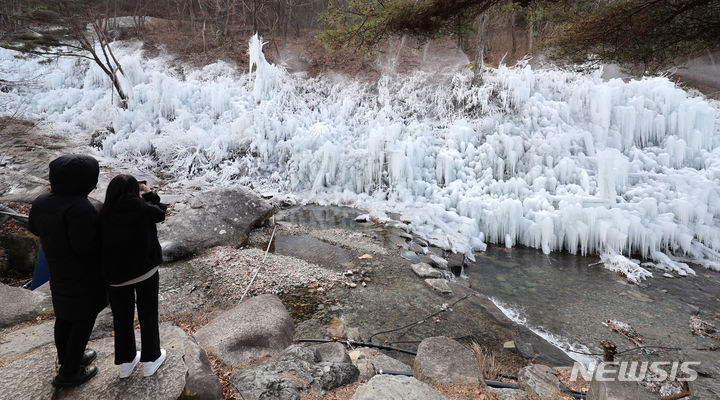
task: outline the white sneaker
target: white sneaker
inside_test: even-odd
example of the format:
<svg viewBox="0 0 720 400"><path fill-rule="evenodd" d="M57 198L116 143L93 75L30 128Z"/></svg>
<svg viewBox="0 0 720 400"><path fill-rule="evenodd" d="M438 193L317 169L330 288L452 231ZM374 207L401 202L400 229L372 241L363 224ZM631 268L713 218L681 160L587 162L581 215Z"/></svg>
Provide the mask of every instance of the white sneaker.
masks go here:
<svg viewBox="0 0 720 400"><path fill-rule="evenodd" d="M119 375L120 378L127 378L131 376L134 370L140 359L141 352L137 350L135 358L131 362L120 364L120 368Z"/></svg>
<svg viewBox="0 0 720 400"><path fill-rule="evenodd" d="M163 363L166 358L166 350L161 348L161 354L156 360L149 362L144 362L143 365L144 372L144 376L147 377L154 375L155 373Z"/></svg>

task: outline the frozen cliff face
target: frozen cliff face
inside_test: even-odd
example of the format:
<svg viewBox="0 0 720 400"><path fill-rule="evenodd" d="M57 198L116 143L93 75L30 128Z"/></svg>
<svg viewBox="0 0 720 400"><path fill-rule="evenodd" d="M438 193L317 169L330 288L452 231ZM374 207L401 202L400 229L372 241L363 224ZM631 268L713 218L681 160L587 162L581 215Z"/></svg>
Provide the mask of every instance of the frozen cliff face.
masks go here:
<svg viewBox="0 0 720 400"><path fill-rule="evenodd" d="M482 87L473 87L469 70L446 76L418 72L408 76L386 76L373 83L335 77L311 78L290 74L264 60L260 38L250 39L250 73L220 61L197 71L175 67L169 58L144 58L138 44L118 44L116 52L125 70L123 83L131 97L126 110L111 106L110 82L96 66L72 58L40 63L38 59L16 58L12 51L0 50L0 70L10 80L26 80L29 85L0 93L0 105L6 113L20 107L72 134L86 134L109 125L114 130L104 139L102 155L171 175L176 185L251 183L308 201L331 202L360 206L379 214L392 210L401 212L415 230L436 244L460 252L483 248L485 242L531 246L546 252L562 250L584 254L609 251L611 255L638 255L669 271L693 273L682 261L693 260L720 271L720 190L719 103L691 96L666 78L603 81L599 74L580 74L559 70L535 70L523 65L487 71Z"/></svg>

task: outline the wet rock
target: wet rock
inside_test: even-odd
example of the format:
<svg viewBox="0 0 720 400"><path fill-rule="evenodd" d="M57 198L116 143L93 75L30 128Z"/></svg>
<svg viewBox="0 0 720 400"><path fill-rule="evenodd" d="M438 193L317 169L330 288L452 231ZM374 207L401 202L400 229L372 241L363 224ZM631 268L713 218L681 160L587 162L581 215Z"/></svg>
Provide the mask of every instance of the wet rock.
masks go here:
<svg viewBox="0 0 720 400"><path fill-rule="evenodd" d="M528 397L527 393L522 390L517 389L503 388L488 388L495 396L501 400L522 400Z"/></svg>
<svg viewBox="0 0 720 400"><path fill-rule="evenodd" d="M518 386L530 395L542 398L560 396L562 384L557 377L551 368L547 366L538 364L532 364L521 369L518 375Z"/></svg>
<svg viewBox="0 0 720 400"><path fill-rule="evenodd" d="M414 242L420 246L425 247L429 246L428 245L428 242L421 238L417 237L415 237L414 239L413 237L413 242Z"/></svg>
<svg viewBox="0 0 720 400"><path fill-rule="evenodd" d="M717 351L708 351L686 350L681 353L681 360L686 361L700 362L700 365L694 365L690 367L698 373L698 378L694 381L690 383L691 399L701 399L720 398L720 359L717 354Z"/></svg>
<svg viewBox="0 0 720 400"><path fill-rule="evenodd" d="M425 279L425 283L431 288L444 294L448 294L452 293L452 291L447 282L445 279L439 278L441 279Z"/></svg>
<svg viewBox="0 0 720 400"><path fill-rule="evenodd" d="M427 248L423 247L420 246L414 243L411 243L409 246L409 250L410 250L416 253L423 254L427 254L428 252Z"/></svg>
<svg viewBox="0 0 720 400"><path fill-rule="evenodd" d="M163 250L163 256L166 262L188 257L206 248L221 245L240 245L246 242L251 229L262 225L274 212L273 206L250 191L243 189L222 189L194 194L185 207L178 205L175 214L168 217L166 221L158 226L158 234Z"/></svg>
<svg viewBox="0 0 720 400"><path fill-rule="evenodd" d="M354 382L360 373L352 363L323 362L317 348L298 345L292 345L267 363L254 365L239 371L233 376L232 381L242 394L245 399L300 399L300 392L312 390L319 392L331 389Z"/></svg>
<svg viewBox="0 0 720 400"><path fill-rule="evenodd" d="M11 270L16 271L22 274L32 275L39 250L39 244L37 240L26 234L13 233L0 236L0 246L4 249L7 260L7 268Z"/></svg>
<svg viewBox="0 0 720 400"><path fill-rule="evenodd" d="M12 325L36 317L39 313L48 312L52 309L51 297L46 294L17 287L12 287L4 284L0 284L0 324L0 328Z"/></svg>
<svg viewBox="0 0 720 400"><path fill-rule="evenodd" d="M400 252L401 257L411 262L412 263L416 263L420 262L420 260L416 253L412 251L405 250Z"/></svg>
<svg viewBox="0 0 720 400"><path fill-rule="evenodd" d="M292 318L278 297L273 295L260 295L247 300L220 315L198 330L195 336L201 346L219 356L226 365L239 365L269 355L276 355L292 343L294 332L294 324Z"/></svg>
<svg viewBox="0 0 720 400"><path fill-rule="evenodd" d="M658 400L657 396L652 394L636 382L624 382L616 380L610 381L605 381L601 382L593 379L587 394L587 400L624 400L628 399L637 400ZM706 397L708 399L713 397Z"/></svg>
<svg viewBox="0 0 720 400"><path fill-rule="evenodd" d="M330 362L340 362L351 363L352 361L345 348L341 343L335 342L333 343L325 343L313 346L317 349L321 361Z"/></svg>
<svg viewBox="0 0 720 400"><path fill-rule="evenodd" d="M448 268L448 261L443 258L438 256L434 254L430 254L428 257L430 261L430 264L435 267L440 269L447 270Z"/></svg>
<svg viewBox="0 0 720 400"><path fill-rule="evenodd" d="M424 339L418 347L417 354L415 358L413 371L416 378L429 384L478 383L484 387L485 383L480 368L471 351L454 340L442 336Z"/></svg>
<svg viewBox="0 0 720 400"><path fill-rule="evenodd" d="M410 265L415 274L422 278L443 278L442 272L436 269L432 268L429 264L423 263L418 263Z"/></svg>
<svg viewBox="0 0 720 400"><path fill-rule="evenodd" d="M389 236L389 241L392 246L393 247L398 248L403 250L407 250L410 248L409 247L405 239L398 236Z"/></svg>
<svg viewBox="0 0 720 400"><path fill-rule="evenodd" d="M198 376L189 365L197 363L188 349L197 347L181 329L168 324L162 324L160 330L160 338L163 347L169 351L165 362L152 378L142 378L142 368L137 368L130 378L121 380L117 375L117 368L114 364L114 338L106 338L90 342L89 346L97 351L98 355L95 363L99 371L97 376L82 386L55 391L50 382L56 374L55 367L56 350L52 344L30 353L26 353L19 357L14 355L14 360L0 369L0 385L3 389L3 393L13 393L13 398L24 399L85 399L89 400L104 399L158 399L177 400L185 390L187 382ZM217 381L215 374L204 379Z"/></svg>
<svg viewBox="0 0 720 400"><path fill-rule="evenodd" d="M382 399L405 400L415 400L419 399L430 400L445 400L446 397L434 390L431 386L412 377L405 376L377 375L364 384L359 386L351 400L371 400Z"/></svg>
<svg viewBox="0 0 720 400"><path fill-rule="evenodd" d="M552 344L523 326L518 326L519 336L514 340L516 348L525 358L532 359L548 363L552 366L562 366L573 365L574 361L565 353Z"/></svg>

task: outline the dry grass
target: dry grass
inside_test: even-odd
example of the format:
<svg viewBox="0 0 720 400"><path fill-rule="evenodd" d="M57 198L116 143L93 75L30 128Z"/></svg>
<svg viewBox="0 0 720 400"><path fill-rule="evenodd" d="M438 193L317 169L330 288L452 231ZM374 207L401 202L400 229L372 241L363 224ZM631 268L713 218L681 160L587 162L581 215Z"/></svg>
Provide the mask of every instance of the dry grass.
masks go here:
<svg viewBox="0 0 720 400"><path fill-rule="evenodd" d="M510 370L510 367L501 363L496 361L496 356L491 350L473 341L471 345L471 350L480 367L484 378L488 380L507 382L513 383L515 381L507 377L516 375L516 371Z"/></svg>

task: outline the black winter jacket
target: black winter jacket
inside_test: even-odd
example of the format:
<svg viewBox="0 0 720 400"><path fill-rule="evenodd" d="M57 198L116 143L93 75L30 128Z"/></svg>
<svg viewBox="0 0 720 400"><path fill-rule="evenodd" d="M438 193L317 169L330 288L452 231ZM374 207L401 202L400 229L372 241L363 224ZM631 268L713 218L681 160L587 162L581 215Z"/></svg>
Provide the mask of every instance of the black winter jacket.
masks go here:
<svg viewBox="0 0 720 400"><path fill-rule="evenodd" d="M107 303L100 267L97 219L97 211L86 196L96 187L99 173L99 165L94 158L84 155L65 155L51 161L49 177L52 191L41 195L33 202L29 217L30 230L39 237L49 265L50 283L54 310L56 317L71 320L85 320L93 318Z"/></svg>
<svg viewBox="0 0 720 400"><path fill-rule="evenodd" d="M157 236L156 223L164 221L166 205L160 204L158 195L151 192L143 195L144 201L137 197L129 197L118 203L113 210L103 210L101 214L101 236L102 240L101 251L102 269L105 280L108 284L119 284L136 278L143 275L162 262L162 252Z"/></svg>

